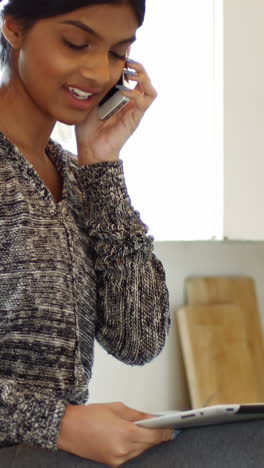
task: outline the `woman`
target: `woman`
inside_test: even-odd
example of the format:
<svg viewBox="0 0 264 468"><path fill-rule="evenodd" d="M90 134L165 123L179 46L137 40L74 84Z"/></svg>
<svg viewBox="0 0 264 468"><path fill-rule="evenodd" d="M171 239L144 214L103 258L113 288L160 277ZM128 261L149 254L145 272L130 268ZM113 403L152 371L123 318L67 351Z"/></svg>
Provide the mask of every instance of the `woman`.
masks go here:
<svg viewBox="0 0 264 468"><path fill-rule="evenodd" d="M8 0L3 9L1 45L2 77L0 92L1 219L0 223L1 261L0 284L1 335L0 394L1 410L0 439L2 447L25 443L53 451L59 450L113 466L118 466L149 448L172 438L172 430L149 430L137 427L133 421L151 416L118 404L86 405L93 360L93 346L95 337L109 353L126 363L142 365L161 353L169 326L168 297L162 266L153 254L153 239L147 236L147 229L131 206L124 180L122 163L119 158L121 148L137 127L145 112L157 95L142 65L128 59L128 51L144 18L145 0L54 0L39 2L31 0ZM126 75L137 84L135 89L122 91L131 100L127 106L109 120L103 121L98 118L98 105L109 90L117 84L127 63L134 72ZM49 138L56 121L75 126L78 156L74 158Z"/></svg>
<svg viewBox="0 0 264 468"><path fill-rule="evenodd" d="M122 163L119 158L121 148L137 127L145 112L156 97L156 92L142 64L127 60L129 49L144 18L144 0L8 0L3 10L1 45L2 77L0 88L0 243L1 252L0 273L0 468L45 467L85 467L129 465L147 468L176 466L187 467L259 466L250 464L250 452L244 457L248 439L248 426L238 425L232 430L219 428L183 432L176 441L167 442L175 436L171 430L152 430L139 427L132 422L152 416L117 403L86 405L93 360L93 347L95 337L109 353L126 363L142 365L157 356L163 347L169 327L168 294L162 265L153 254L153 240L147 236L147 229L131 206L124 180ZM120 112L107 121L98 120L98 103L119 80L126 64L135 74L128 77L137 84L135 90L121 92L131 100ZM78 155L74 158L49 138L57 120L75 126ZM251 423L251 433L255 438L255 449L262 455L263 427L258 423Z"/></svg>

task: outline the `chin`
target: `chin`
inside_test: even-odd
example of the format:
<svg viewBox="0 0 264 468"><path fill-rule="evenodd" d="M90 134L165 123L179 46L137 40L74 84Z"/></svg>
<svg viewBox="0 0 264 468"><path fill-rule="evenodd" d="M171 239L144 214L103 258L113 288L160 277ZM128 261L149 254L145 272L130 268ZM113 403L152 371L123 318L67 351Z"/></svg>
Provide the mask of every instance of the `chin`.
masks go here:
<svg viewBox="0 0 264 468"><path fill-rule="evenodd" d="M80 117L66 116L61 116L56 115L54 116L55 120L63 124L70 126L74 126L79 125L84 122L84 121L87 117L87 112L84 114L78 116Z"/></svg>
<svg viewBox="0 0 264 468"><path fill-rule="evenodd" d="M80 119L78 122L77 119L72 120L68 119L57 118L56 121L69 126L75 126L81 123L82 121L80 123Z"/></svg>

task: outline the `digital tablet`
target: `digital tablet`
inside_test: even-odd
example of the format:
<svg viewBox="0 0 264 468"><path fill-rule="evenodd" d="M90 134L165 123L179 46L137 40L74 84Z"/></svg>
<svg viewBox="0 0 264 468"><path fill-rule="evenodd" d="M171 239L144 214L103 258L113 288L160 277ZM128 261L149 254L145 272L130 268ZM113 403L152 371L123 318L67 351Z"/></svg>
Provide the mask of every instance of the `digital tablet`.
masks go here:
<svg viewBox="0 0 264 468"><path fill-rule="evenodd" d="M260 403L261 404L238 404L218 405L184 411L169 411L164 413L160 413L156 415L151 419L136 421L135 424L148 428L171 428L176 429L225 423L233 423L246 420L264 419L264 404Z"/></svg>

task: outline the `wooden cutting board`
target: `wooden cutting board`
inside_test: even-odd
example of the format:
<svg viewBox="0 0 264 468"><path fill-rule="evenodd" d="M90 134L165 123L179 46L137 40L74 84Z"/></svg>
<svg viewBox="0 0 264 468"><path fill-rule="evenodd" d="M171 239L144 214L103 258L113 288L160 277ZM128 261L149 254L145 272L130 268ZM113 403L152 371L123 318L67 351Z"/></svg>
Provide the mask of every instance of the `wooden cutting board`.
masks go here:
<svg viewBox="0 0 264 468"><path fill-rule="evenodd" d="M211 395L209 405L228 403L251 403L259 401L258 392L258 380L256 376L251 353L249 349L246 329L242 320L243 312L239 306L233 304L186 306L177 311L177 317L178 325L191 401L193 408L202 407Z"/></svg>
<svg viewBox="0 0 264 468"><path fill-rule="evenodd" d="M188 278L186 281L187 305L233 304L240 306L242 313L235 327L242 327L246 332L246 338L247 348L254 371L254 375L257 376L258 384L257 401L264 401L264 357L263 338L255 287L255 283L252 277L232 277L204 277Z"/></svg>

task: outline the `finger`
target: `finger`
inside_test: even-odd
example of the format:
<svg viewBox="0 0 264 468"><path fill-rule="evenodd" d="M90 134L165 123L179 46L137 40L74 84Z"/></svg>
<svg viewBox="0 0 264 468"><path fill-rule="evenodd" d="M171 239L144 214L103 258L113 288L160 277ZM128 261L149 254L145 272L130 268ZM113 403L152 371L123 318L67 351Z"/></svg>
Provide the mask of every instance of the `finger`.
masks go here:
<svg viewBox="0 0 264 468"><path fill-rule="evenodd" d="M124 89L120 89L121 93L125 96L129 98L131 103L133 104L143 113L149 108L153 101L153 99L148 97L148 96L142 94L142 93L143 92L136 88L132 90ZM128 108L129 104L126 107Z"/></svg>
<svg viewBox="0 0 264 468"><path fill-rule="evenodd" d="M157 93L153 86L150 84L144 81L144 80L140 78L137 80L137 84L134 89L130 89L125 87L119 88L123 95L127 96L131 101L132 99L140 109L145 110L151 105L156 98L157 97Z"/></svg>
<svg viewBox="0 0 264 468"><path fill-rule="evenodd" d="M129 80L137 82L141 84L144 89L144 93L148 96L153 98L154 100L157 96L157 92L153 86L150 78L147 72L143 66L143 65L138 62L132 61L128 58L128 67L132 69L132 70L135 74L131 75L129 69L127 76Z"/></svg>
<svg viewBox="0 0 264 468"><path fill-rule="evenodd" d="M143 65L139 62L133 60L129 58L128 60L127 58L127 67L130 69L134 70L138 73L140 73L142 72L147 75L147 73Z"/></svg>
<svg viewBox="0 0 264 468"><path fill-rule="evenodd" d="M141 75L137 75L130 77L129 76L129 81L132 81L138 84L136 86L134 89L139 89L140 93L145 95L153 100L156 99L157 95L158 95L156 90L153 86L151 81L145 75L139 74Z"/></svg>

